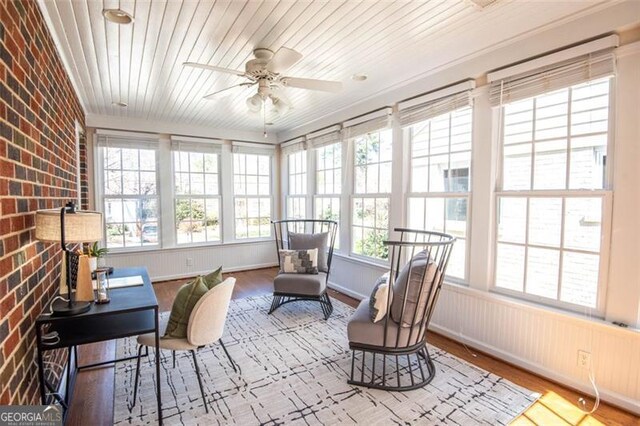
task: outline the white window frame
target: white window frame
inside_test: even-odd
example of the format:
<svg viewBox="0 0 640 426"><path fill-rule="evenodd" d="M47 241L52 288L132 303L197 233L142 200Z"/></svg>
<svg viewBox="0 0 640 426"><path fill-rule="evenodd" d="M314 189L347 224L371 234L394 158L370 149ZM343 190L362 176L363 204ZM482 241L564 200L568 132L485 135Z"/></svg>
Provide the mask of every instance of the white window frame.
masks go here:
<svg viewBox="0 0 640 426"><path fill-rule="evenodd" d="M504 106L493 108L494 123L498 123L498 161L496 178L497 182L494 201L495 214L492 226L493 251L490 291L557 308L596 316L604 318L606 306L611 235L613 195L613 172L615 109L615 77L610 77L609 82L609 97L607 143L607 164L605 170L604 189L568 189L570 182L569 178L571 157L571 94L568 99L567 120L567 152L565 190L533 190L535 167L535 150L532 146L531 165L531 181L529 190L502 190L503 179L504 139ZM525 250L524 280L522 292L496 286L498 254L497 250L499 242L498 237L499 204L502 197L511 197L531 199L536 197L563 198L562 207L559 256L559 276L557 300L526 293L526 285L527 259ZM562 253L566 251L580 253L580 250L573 249L563 250L564 232L564 209L566 198L602 198L601 227L601 234L599 256L599 269L595 308L558 300L561 291ZM529 224L529 201L527 201L527 213L525 227L526 239L524 244L508 243L515 245L538 247L534 244L528 244ZM532 135L535 135L535 108L534 110ZM589 255L593 252L584 251ZM535 96L540 96L545 93L541 93Z"/></svg>
<svg viewBox="0 0 640 426"><path fill-rule="evenodd" d="M308 150L304 149L288 154L285 156L287 175L287 194L285 198L285 209L284 216L288 219L305 219L309 217L309 212L307 212L308 186L309 169L308 168ZM294 215L290 216L290 209L294 202L299 202L304 210L302 215L299 218ZM298 192L294 191L291 184L296 178L301 178L302 182L302 192ZM292 160L297 161L295 156L299 157L301 167L303 171L299 172L292 172Z"/></svg>
<svg viewBox="0 0 640 426"><path fill-rule="evenodd" d="M222 243L223 239L223 222L222 214L223 210L222 187L221 164L221 154L205 152L194 150L185 149L183 150L171 150L171 162L172 166L171 170L172 180L173 210L174 238L176 247L193 247L213 245L218 245ZM218 200L218 206L219 236L217 240L209 240L198 242L178 243L178 224L176 220L176 210L178 200L191 200L193 199L204 199L206 205L206 200L210 199L214 199ZM176 184L175 178L178 173L187 174L191 183L191 179L190 160L189 163L189 171L185 172L183 171L177 172L175 165L175 154L186 153L190 155L193 153L202 155L207 154L216 156L216 163L217 169L215 173L218 179L217 195L209 194L191 194L191 184L189 194L177 194L175 190ZM195 174L201 174L205 176L212 173L200 172L192 172Z"/></svg>
<svg viewBox="0 0 640 426"><path fill-rule="evenodd" d="M320 200L328 200L332 204L332 200L337 200L338 205L337 220L338 224L335 250L340 250L341 245L340 240L341 227L340 224L343 219L342 214L342 203L341 196L345 189L343 183L343 146L342 142L338 142L320 147L315 149L314 170L315 176L315 180L313 202L313 210L312 214L314 219L320 219L317 211ZM320 192L318 181L318 173L330 171L334 174L334 181L332 189L336 190L335 173L336 169L340 171L339 175L340 179L339 183L341 191L338 193L332 192L330 193ZM340 165L336 167L335 164L335 158L331 168L320 168L318 161L320 151L331 147L334 153L339 152L340 154Z"/></svg>
<svg viewBox="0 0 640 426"><path fill-rule="evenodd" d="M381 265L389 265L390 259L382 259L361 254L354 251L354 244L356 240L354 234L354 227L365 229L383 230L385 228L372 228L353 224L354 209L356 199L379 198L386 199L388 203L387 236L391 236L391 206L392 192L386 193L360 193L356 192L356 160L355 156L357 139L366 135L360 135L349 138L349 142L350 156L352 160L348 165L351 169L351 191L349 199L350 204L349 227L349 244L348 251L350 257ZM391 134L391 141L392 151L391 160L383 162L370 163L366 163L365 166L372 164L378 164L378 191L380 188L380 164L387 163L391 164L391 177L393 177L393 130L389 127L385 127L381 129L369 132L366 134L375 133L381 133L387 131ZM367 187L367 182L365 179L365 191Z"/></svg>
<svg viewBox="0 0 640 426"><path fill-rule="evenodd" d="M160 147L153 142L146 140L141 141L134 138L130 138L130 146L125 146L121 143L115 144L111 147L108 141L104 146L96 146L94 150L94 159L96 166L94 174L96 184L95 197L97 210L104 214L106 210L105 200L110 199L141 199L146 198L140 195L123 196L111 195L105 194L105 175L104 150L108 148L140 149L151 150L155 151L155 163L156 193L154 197L156 201L158 217L156 222L158 238L157 244L126 247L108 247L107 238L107 224L105 219L103 224L104 246L109 248L109 251L113 253L120 253L150 251L161 249L163 246L163 215L161 210L162 200L162 194L160 188ZM120 137L121 140L127 137Z"/></svg>
<svg viewBox="0 0 640 426"><path fill-rule="evenodd" d="M269 224L269 236L239 238L237 231L237 222L238 218L236 210L236 200L240 198L248 199L269 199L270 211L269 221L274 221L274 190L273 186L274 180L274 176L273 155L264 153L249 154L245 152L232 152L231 158L232 164L233 194L233 241L243 242L262 241L273 239L273 232L271 224ZM239 195L235 193L235 179L236 175L235 164L235 155L250 155L263 156L268 158L269 168L269 195ZM246 177L246 162L244 176ZM246 186L246 179L245 181L245 188Z"/></svg>
<svg viewBox="0 0 640 426"><path fill-rule="evenodd" d="M408 141L408 154L409 176L408 189L403 198L406 208L406 216L404 219L405 225L409 226L410 211L409 204L410 199L421 199L425 201L429 198L439 198L444 199L444 210L445 228L443 232L447 233L446 226L446 198L466 199L467 203L467 209L465 235L465 273L462 279L448 275L446 275L446 281L452 283L464 285L469 285L470 279L471 236L472 210L473 171L474 137L474 123L475 117L472 104L446 113L449 117L449 139L448 144L449 166L451 163L451 154L465 152L469 152L469 175L468 190L465 192L452 192L448 191L438 192L412 192L413 178L413 144L412 125L403 128L403 138ZM471 115L471 124L470 141L471 148L467 151L451 151L451 113L464 108L469 108ZM423 122L424 123L441 116L437 116ZM432 157L430 153L425 158Z"/></svg>

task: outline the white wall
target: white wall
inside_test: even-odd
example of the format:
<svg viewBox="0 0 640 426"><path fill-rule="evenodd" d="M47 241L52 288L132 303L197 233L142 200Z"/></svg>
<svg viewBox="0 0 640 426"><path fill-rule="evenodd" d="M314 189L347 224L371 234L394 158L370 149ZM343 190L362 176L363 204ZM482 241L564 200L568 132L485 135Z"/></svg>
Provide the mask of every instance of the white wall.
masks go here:
<svg viewBox="0 0 640 426"><path fill-rule="evenodd" d="M152 281L157 281L187 277L208 273L222 265L224 272L229 272L268 267L277 265L275 246L273 240L247 243L230 243L219 245L184 248L174 248L132 253L109 254L106 262L111 266L120 267L146 266Z"/></svg>

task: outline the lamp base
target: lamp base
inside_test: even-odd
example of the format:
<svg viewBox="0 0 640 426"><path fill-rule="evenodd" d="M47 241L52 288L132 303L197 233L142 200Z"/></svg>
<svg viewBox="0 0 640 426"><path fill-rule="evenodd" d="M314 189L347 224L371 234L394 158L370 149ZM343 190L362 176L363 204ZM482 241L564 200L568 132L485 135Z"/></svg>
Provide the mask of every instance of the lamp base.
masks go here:
<svg viewBox="0 0 640 426"><path fill-rule="evenodd" d="M80 314L89 311L91 307L91 303L84 301L73 301L69 306L69 302L61 300L57 300L53 302L51 308L54 316L71 316Z"/></svg>

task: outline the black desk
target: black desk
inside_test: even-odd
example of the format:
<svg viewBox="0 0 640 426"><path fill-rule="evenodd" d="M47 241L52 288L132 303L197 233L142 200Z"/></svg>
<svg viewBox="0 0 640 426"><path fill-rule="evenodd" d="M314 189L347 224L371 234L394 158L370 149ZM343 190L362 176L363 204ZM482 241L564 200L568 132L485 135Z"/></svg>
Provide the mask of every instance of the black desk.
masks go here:
<svg viewBox="0 0 640 426"><path fill-rule="evenodd" d="M57 317L46 314L39 315L36 322L39 385L42 404L48 404L46 388L62 406L66 415L76 375L78 370L135 358L131 357L82 366L77 365L76 346L153 332L156 338L156 378L157 388L158 422L162 425L161 406L161 392L159 342L158 303L147 272L145 268L125 268L114 270L110 278L141 275L145 284L136 286L117 288L110 290L111 303L97 305L93 304L88 312L68 317ZM43 354L46 350L67 348L67 376L64 399L59 397L51 384L46 381L44 371ZM46 338L51 332L57 332L57 338Z"/></svg>

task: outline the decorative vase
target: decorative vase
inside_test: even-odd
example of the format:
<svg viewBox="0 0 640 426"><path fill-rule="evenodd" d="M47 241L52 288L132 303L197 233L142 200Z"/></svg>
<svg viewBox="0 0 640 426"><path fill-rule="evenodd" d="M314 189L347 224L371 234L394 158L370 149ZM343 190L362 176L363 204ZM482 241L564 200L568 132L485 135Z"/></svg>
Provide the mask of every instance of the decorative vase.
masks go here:
<svg viewBox="0 0 640 426"><path fill-rule="evenodd" d="M94 301L94 294L89 263L89 257L85 255L80 255L79 258L78 271L76 283L76 301L87 301L91 302Z"/></svg>
<svg viewBox="0 0 640 426"><path fill-rule="evenodd" d="M93 273L97 269L98 265L98 258L96 257L89 257L89 261L90 271Z"/></svg>

